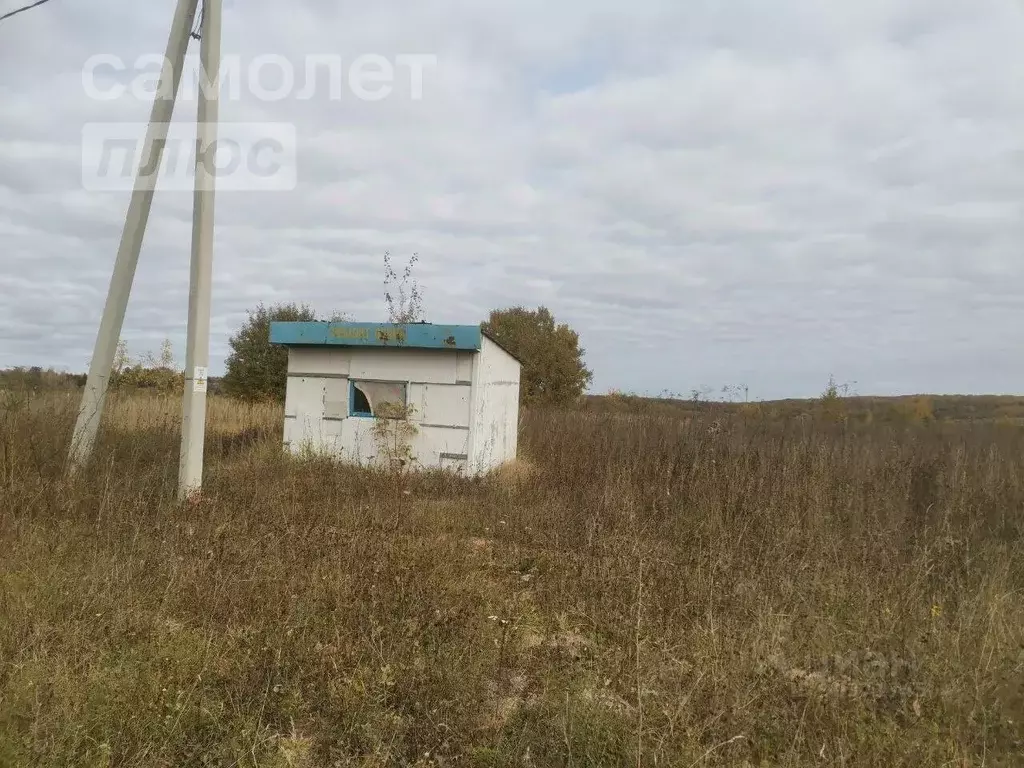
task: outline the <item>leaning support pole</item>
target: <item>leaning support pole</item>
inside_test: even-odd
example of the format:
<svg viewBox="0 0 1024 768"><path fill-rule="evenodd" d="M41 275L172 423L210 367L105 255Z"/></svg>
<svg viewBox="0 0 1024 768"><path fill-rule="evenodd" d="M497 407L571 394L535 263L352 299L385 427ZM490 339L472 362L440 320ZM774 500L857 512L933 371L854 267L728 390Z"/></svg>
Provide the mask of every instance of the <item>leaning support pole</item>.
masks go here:
<svg viewBox="0 0 1024 768"><path fill-rule="evenodd" d="M183 499L201 490L203 469L210 325L216 172L215 158L218 129L221 20L221 0L204 0L203 23L201 41L200 93L199 97L192 244L181 445L180 452L178 496Z"/></svg>
<svg viewBox="0 0 1024 768"><path fill-rule="evenodd" d="M153 107L137 174L98 332L69 452L69 469L73 470L87 463L92 452L104 408L110 375L149 215L169 125L172 116L198 0L178 0L169 37L162 73Z"/></svg>

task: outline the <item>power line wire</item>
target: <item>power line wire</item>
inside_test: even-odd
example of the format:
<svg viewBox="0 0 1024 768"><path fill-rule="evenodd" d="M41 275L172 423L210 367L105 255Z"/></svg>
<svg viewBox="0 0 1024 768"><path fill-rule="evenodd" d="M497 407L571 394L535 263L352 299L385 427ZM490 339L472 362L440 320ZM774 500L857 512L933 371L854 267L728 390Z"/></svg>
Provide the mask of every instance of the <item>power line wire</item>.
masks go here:
<svg viewBox="0 0 1024 768"><path fill-rule="evenodd" d="M0 15L0 22L49 2L51 0L36 0L36 2L26 5L9 12ZM205 11L205 4L201 9L195 25L189 34L191 38L197 40L201 40L201 33Z"/></svg>
<svg viewBox="0 0 1024 768"><path fill-rule="evenodd" d="M1 22L9 18L49 2L49 0L35 0L37 1L6 13L0 16L0 22Z"/></svg>

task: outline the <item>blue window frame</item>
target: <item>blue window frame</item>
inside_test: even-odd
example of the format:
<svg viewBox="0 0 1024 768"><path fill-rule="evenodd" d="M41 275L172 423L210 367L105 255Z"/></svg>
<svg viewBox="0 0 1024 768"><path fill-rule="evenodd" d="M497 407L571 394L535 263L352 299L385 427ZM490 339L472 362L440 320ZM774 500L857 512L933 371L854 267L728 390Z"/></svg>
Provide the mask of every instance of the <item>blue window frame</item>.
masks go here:
<svg viewBox="0 0 1024 768"><path fill-rule="evenodd" d="M407 384L403 382L369 381L349 380L349 416L360 418L375 418L379 416L395 418L394 414L380 413L388 409L380 407L392 404L404 409L407 404Z"/></svg>
<svg viewBox="0 0 1024 768"><path fill-rule="evenodd" d="M350 381L349 402L349 415L353 417L359 417L368 418L373 417L372 409L366 396L363 390L357 387L355 381Z"/></svg>

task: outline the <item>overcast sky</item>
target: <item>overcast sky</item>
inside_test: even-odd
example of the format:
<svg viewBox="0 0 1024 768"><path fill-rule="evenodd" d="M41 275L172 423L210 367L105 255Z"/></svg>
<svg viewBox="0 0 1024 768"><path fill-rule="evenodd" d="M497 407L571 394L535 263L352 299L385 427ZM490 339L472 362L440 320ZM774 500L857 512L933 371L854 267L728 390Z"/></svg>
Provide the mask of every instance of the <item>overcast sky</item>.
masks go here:
<svg viewBox="0 0 1024 768"><path fill-rule="evenodd" d="M225 1L223 54L242 62L239 96L222 100L222 122L291 124L296 134L295 188L276 191L223 190L217 197L211 365L221 373L229 335L257 302L297 301L364 320L384 320L382 255L389 249L399 266L415 250L428 321L478 323L494 307L543 304L580 332L597 393L616 388L650 394L746 383L753 398L817 395L831 373L861 393L1024 392L1024 3L1019 0L562 0ZM143 94L102 101L89 95L81 73L92 55L109 54L127 63L124 73L102 68L107 88L155 69L133 67L139 54L163 54L175 0L57 0L0 24L0 364L87 368L129 197L128 192L83 189L83 128L99 122L135 123L140 138L152 103ZM157 194L123 331L131 352L157 351L166 336L184 351L192 197L179 181ZM417 100L406 68L396 65L394 89L384 100L361 100L348 82L348 67L362 55L433 55ZM245 70L261 54L284 56L296 73L295 89L280 101L261 100ZM311 98L302 98L309 56L333 56L342 66L339 94L321 68ZM174 113L183 126L195 118L194 87ZM266 67L264 88L280 85L280 68ZM0 0L0 13L23 1Z"/></svg>

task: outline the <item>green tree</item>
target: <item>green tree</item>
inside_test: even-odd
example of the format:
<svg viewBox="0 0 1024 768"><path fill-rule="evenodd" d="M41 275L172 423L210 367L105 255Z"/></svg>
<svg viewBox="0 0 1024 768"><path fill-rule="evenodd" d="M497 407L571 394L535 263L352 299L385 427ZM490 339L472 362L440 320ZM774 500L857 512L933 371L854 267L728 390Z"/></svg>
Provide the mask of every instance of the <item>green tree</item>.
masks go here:
<svg viewBox="0 0 1024 768"><path fill-rule="evenodd" d="M288 357L287 348L270 344L270 322L275 321L316 321L317 317L313 309L306 305L298 305L294 303L278 304L268 307L261 304L248 313L248 319L242 327L229 341L231 352L227 359L223 386L226 394L246 400L274 400L283 402L286 390Z"/></svg>
<svg viewBox="0 0 1024 768"><path fill-rule="evenodd" d="M578 333L564 323L558 324L549 310L542 306L535 310L518 306L491 311L488 321L483 322L483 330L522 361L520 393L523 404L565 404L578 400L592 380L592 373L583 363L584 349L580 347Z"/></svg>

